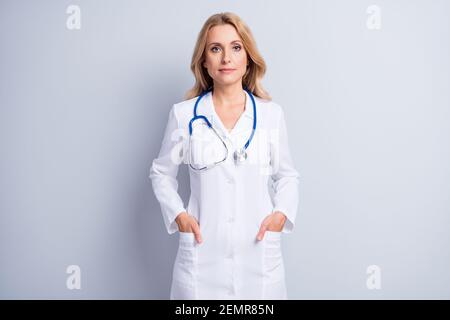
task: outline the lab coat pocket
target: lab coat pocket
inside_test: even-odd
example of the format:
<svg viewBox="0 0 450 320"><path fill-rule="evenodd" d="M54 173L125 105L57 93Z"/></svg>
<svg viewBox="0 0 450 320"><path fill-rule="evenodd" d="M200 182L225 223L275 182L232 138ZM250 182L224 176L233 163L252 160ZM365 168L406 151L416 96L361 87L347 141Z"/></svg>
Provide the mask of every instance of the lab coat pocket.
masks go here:
<svg viewBox="0 0 450 320"><path fill-rule="evenodd" d="M269 231L265 231L264 240L264 276L266 284L275 283L284 280L284 268L282 256L281 245L281 232Z"/></svg>
<svg viewBox="0 0 450 320"><path fill-rule="evenodd" d="M197 245L194 233L188 232L179 232L179 245L174 267L173 274L171 294L171 299L196 299L197 253Z"/></svg>

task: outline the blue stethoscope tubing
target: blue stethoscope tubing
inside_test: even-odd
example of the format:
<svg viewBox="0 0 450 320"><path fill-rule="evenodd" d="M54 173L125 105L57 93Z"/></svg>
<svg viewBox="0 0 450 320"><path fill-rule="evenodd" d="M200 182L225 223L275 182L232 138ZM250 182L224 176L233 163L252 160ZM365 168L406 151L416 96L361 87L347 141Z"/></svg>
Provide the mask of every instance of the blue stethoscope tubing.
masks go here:
<svg viewBox="0 0 450 320"><path fill-rule="evenodd" d="M209 120L204 116L202 115L197 115L197 110L198 104L202 97L212 90L212 88L209 88L199 95L199 96L196 101L193 112L193 118L190 120L189 125L189 131L190 137L192 134L192 122L198 119L203 119L207 123L208 127L213 129L211 124ZM252 101L253 109L253 125L251 134L244 147L245 151L247 149L253 137L256 130L257 121L256 110L256 104L255 100L251 91L244 87L244 89L249 95Z"/></svg>

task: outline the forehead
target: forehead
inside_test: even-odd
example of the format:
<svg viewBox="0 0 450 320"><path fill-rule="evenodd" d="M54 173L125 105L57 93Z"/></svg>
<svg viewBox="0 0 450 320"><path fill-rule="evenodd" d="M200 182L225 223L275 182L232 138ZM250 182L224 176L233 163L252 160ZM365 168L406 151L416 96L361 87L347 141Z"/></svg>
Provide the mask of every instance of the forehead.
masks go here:
<svg viewBox="0 0 450 320"><path fill-rule="evenodd" d="M241 40L241 39L235 28L231 25L229 24L225 24L223 25L218 25L213 27L209 29L207 37L207 43L215 42L224 43L229 43L235 40Z"/></svg>

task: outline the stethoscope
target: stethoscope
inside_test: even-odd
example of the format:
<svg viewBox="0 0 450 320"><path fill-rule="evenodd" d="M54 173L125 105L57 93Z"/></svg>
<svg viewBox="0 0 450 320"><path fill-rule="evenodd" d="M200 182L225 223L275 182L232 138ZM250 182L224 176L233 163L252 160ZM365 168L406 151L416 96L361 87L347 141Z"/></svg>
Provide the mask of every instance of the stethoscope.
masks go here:
<svg viewBox="0 0 450 320"><path fill-rule="evenodd" d="M209 120L205 116L201 115L197 115L197 107L199 102L202 98L204 96L212 90L212 88L207 89L207 90L200 94L195 103L193 113L193 117L189 123L189 143L190 155L189 164L192 169L197 170L203 170L211 168L222 162L226 160L228 155L228 148L225 142L221 137L221 136L211 124ZM217 136L220 139L226 150L225 157L221 160L205 166L200 168L197 168L192 165L191 139L192 135L192 123L199 119L203 119L209 127ZM249 138L245 144L244 147L236 149L233 155L236 166L242 164L247 158L247 149L254 135L256 128L257 121L256 114L256 105L255 100L251 92L244 86L244 89L249 95L251 99L253 107L253 124L252 131Z"/></svg>

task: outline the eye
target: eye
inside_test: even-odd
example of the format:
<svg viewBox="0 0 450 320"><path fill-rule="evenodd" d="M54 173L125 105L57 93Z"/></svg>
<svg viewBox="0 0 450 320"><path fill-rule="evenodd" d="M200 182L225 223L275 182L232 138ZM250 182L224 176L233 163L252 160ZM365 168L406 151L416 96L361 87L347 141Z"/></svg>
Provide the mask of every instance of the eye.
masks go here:
<svg viewBox="0 0 450 320"><path fill-rule="evenodd" d="M240 51L241 50L241 46L239 45L237 45L233 47L236 51Z"/></svg>
<svg viewBox="0 0 450 320"><path fill-rule="evenodd" d="M214 52L219 52L214 50L215 49L221 49L219 47L215 46L211 48L211 51Z"/></svg>

